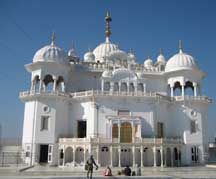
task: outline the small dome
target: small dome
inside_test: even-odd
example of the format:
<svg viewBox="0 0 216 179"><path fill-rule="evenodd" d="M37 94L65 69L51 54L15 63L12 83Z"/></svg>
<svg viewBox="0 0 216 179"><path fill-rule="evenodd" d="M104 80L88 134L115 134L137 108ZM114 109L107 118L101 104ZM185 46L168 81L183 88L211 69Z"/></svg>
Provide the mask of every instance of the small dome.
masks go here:
<svg viewBox="0 0 216 179"><path fill-rule="evenodd" d="M133 71L127 69L123 67L119 68L113 71L112 75L113 73L113 75L112 79L116 81L122 80L126 79L125 80L131 79L129 80L137 79L137 78L136 74L132 72Z"/></svg>
<svg viewBox="0 0 216 179"><path fill-rule="evenodd" d="M95 62L95 56L93 52L91 51L90 51L84 54L84 61L87 62Z"/></svg>
<svg viewBox="0 0 216 179"><path fill-rule="evenodd" d="M98 46L94 49L93 53L95 56L95 61L104 62L104 57L106 57L109 53L114 51L118 49L118 46L114 44L109 41L107 41L103 43Z"/></svg>
<svg viewBox="0 0 216 179"><path fill-rule="evenodd" d="M131 63L135 63L136 61L136 55L135 57L134 53L130 52L128 54L128 62Z"/></svg>
<svg viewBox="0 0 216 179"><path fill-rule="evenodd" d="M164 64L166 64L166 61L164 56L162 55L164 54L160 54L157 58L157 63Z"/></svg>
<svg viewBox="0 0 216 179"><path fill-rule="evenodd" d="M68 52L68 56L73 57L78 57L78 56L74 48L71 48Z"/></svg>
<svg viewBox="0 0 216 179"><path fill-rule="evenodd" d="M145 68L149 68L153 66L153 62L150 58L149 56L148 59L147 58L144 62L144 66Z"/></svg>
<svg viewBox="0 0 216 179"><path fill-rule="evenodd" d="M34 63L39 61L42 62L53 62L61 64L68 64L69 62L69 61L66 54L65 53L62 49L54 45L54 43L50 44L52 45L48 45L38 50L35 54L33 58L33 61Z"/></svg>
<svg viewBox="0 0 216 179"><path fill-rule="evenodd" d="M112 71L111 71L107 69L102 73L102 77L107 78L113 77L112 76Z"/></svg>
<svg viewBox="0 0 216 179"><path fill-rule="evenodd" d="M199 69L198 65L193 57L185 53L180 49L179 53L176 54L168 60L168 61L165 68L165 72L169 72L174 71L185 69L191 69L189 70Z"/></svg>

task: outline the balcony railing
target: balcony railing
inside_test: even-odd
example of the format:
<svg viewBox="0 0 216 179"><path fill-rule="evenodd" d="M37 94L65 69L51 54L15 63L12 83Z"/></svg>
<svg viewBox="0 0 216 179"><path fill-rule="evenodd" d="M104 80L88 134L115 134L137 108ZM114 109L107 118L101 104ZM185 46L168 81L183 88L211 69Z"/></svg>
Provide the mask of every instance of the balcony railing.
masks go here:
<svg viewBox="0 0 216 179"><path fill-rule="evenodd" d="M136 92L110 91L93 90L89 90L89 91L78 92L70 93L55 91L28 91L20 92L20 98L30 97L39 95L54 96L64 97L71 98L79 98L93 96L108 96L127 97L143 97L152 98L163 99L169 101L177 101L177 102L186 100L197 101L203 101L211 104L212 100L205 96L176 96L172 97L168 96L165 94L154 92Z"/></svg>
<svg viewBox="0 0 216 179"><path fill-rule="evenodd" d="M104 144L102 143L111 144L118 144L119 142L118 138L112 138L114 139L106 138L60 138L59 141L60 144L79 144L92 143L98 144L96 143ZM130 143L133 144L133 143L138 144L147 144L151 145L156 144L156 145L169 144L183 144L183 140L180 138L135 138L134 142ZM125 143L120 143L123 144Z"/></svg>

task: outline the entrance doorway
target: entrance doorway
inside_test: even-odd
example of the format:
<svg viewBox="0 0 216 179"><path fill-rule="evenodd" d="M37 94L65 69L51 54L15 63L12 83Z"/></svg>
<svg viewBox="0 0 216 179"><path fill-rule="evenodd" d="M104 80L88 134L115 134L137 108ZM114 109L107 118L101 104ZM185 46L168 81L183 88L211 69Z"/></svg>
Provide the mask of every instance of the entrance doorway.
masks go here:
<svg viewBox="0 0 216 179"><path fill-rule="evenodd" d="M48 145L40 145L40 158L39 162L42 163L47 163L48 161Z"/></svg>
<svg viewBox="0 0 216 179"><path fill-rule="evenodd" d="M86 136L86 121L76 121L78 122L77 125L77 137L80 138L85 138Z"/></svg>

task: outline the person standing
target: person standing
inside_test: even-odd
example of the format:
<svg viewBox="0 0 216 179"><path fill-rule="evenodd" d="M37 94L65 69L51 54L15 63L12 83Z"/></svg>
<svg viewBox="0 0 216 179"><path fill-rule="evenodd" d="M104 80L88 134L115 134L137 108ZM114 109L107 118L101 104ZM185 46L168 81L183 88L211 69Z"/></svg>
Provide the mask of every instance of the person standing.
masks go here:
<svg viewBox="0 0 216 179"><path fill-rule="evenodd" d="M93 169L94 164L96 167L96 171L98 169L98 165L96 164L94 159L92 154L89 159L87 161L87 171L88 169L87 174L87 179L89 178L92 179ZM90 178L89 176L90 174Z"/></svg>

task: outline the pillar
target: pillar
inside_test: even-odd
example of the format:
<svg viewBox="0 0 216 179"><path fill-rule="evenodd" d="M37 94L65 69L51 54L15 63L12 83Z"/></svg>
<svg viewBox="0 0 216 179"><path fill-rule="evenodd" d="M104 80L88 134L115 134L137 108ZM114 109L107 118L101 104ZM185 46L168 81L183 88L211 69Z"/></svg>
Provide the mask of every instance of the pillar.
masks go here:
<svg viewBox="0 0 216 179"><path fill-rule="evenodd" d="M101 83L101 90L104 91L104 80L102 78Z"/></svg>
<svg viewBox="0 0 216 179"><path fill-rule="evenodd" d="M197 94L197 83L193 83L194 91L194 95L196 98Z"/></svg>
<svg viewBox="0 0 216 179"><path fill-rule="evenodd" d="M113 167L113 148L111 144L110 149L110 166Z"/></svg>
<svg viewBox="0 0 216 179"><path fill-rule="evenodd" d="M53 77L54 82L53 87L53 91L56 91L57 89L57 79L54 75Z"/></svg>
<svg viewBox="0 0 216 179"><path fill-rule="evenodd" d="M144 83L143 85L144 93L146 93L146 84Z"/></svg>
<svg viewBox="0 0 216 179"><path fill-rule="evenodd" d="M112 94L114 90L114 83L112 82L110 82L110 93Z"/></svg>
<svg viewBox="0 0 216 179"><path fill-rule="evenodd" d="M145 166L143 164L143 147L142 145L140 149L141 159L141 167Z"/></svg>
<svg viewBox="0 0 216 179"><path fill-rule="evenodd" d="M170 96L171 95L172 98L174 95L174 90L172 85L170 88L171 92Z"/></svg>
<svg viewBox="0 0 216 179"><path fill-rule="evenodd" d="M43 80L40 80L39 87L39 92L41 92L43 87Z"/></svg>
<svg viewBox="0 0 216 179"><path fill-rule="evenodd" d="M154 145L153 149L153 153L154 161L154 167L158 166L157 165L156 163L157 161L157 157L156 153L157 155L156 151L157 153L156 148Z"/></svg>
<svg viewBox="0 0 216 179"><path fill-rule="evenodd" d="M120 94L121 91L121 82L118 83L119 88L118 90Z"/></svg>
<svg viewBox="0 0 216 179"><path fill-rule="evenodd" d="M167 149L165 148L164 152L165 150L164 155L164 165L166 168L167 164Z"/></svg>
<svg viewBox="0 0 216 179"><path fill-rule="evenodd" d="M184 85L182 85L182 97L184 97L185 96Z"/></svg>
<svg viewBox="0 0 216 179"><path fill-rule="evenodd" d="M30 91L32 92L36 90L34 90L35 86L35 80L32 80L31 82L31 86Z"/></svg>
<svg viewBox="0 0 216 179"><path fill-rule="evenodd" d="M97 145L97 151L96 149L97 155L97 163L99 166L99 151L100 153L99 149L99 145Z"/></svg>
<svg viewBox="0 0 216 179"><path fill-rule="evenodd" d="M133 163L132 165L134 168L136 163L135 158L135 146L133 146L132 149L133 161L132 160Z"/></svg>
<svg viewBox="0 0 216 179"><path fill-rule="evenodd" d="M121 167L121 146L119 146L118 150L119 158L117 159L119 159L118 163L118 167Z"/></svg>
<svg viewBox="0 0 216 179"><path fill-rule="evenodd" d="M164 163L163 154L163 147L162 145L160 150L161 158L161 166L162 168Z"/></svg>
<svg viewBox="0 0 216 179"><path fill-rule="evenodd" d="M76 149L74 145L73 148L73 163L75 167L75 157Z"/></svg>
<svg viewBox="0 0 216 179"><path fill-rule="evenodd" d="M170 148L171 152L171 167L175 166L174 165L174 156L172 155L174 155L173 151L173 147Z"/></svg>
<svg viewBox="0 0 216 179"><path fill-rule="evenodd" d="M86 164L86 145L84 148L84 164Z"/></svg>
<svg viewBox="0 0 216 179"><path fill-rule="evenodd" d="M178 167L180 167L180 147L177 147L178 160Z"/></svg>
<svg viewBox="0 0 216 179"><path fill-rule="evenodd" d="M134 84L134 91L136 95L137 93L137 84Z"/></svg>

